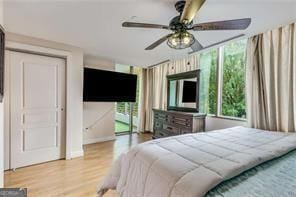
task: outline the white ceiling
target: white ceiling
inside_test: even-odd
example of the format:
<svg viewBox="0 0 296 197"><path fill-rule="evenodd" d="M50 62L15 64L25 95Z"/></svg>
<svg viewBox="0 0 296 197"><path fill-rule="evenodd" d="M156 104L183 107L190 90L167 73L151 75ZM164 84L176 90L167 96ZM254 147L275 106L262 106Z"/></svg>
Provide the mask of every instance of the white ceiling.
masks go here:
<svg viewBox="0 0 296 197"><path fill-rule="evenodd" d="M46 39L78 46L84 50L87 57L101 57L113 60L118 63L142 66L148 66L169 59L175 59L185 55L191 50L174 50L169 48L165 43L154 50L145 52L144 48L169 32L168 30L122 28L121 23L125 21L154 23L167 25L172 17L177 15L174 6L175 0L78 0L65 0L61 1L51 0L6 0L4 4L4 19L6 30L10 32ZM197 32L193 33L200 42L205 46L244 32L249 36L284 25L296 20L296 0L207 0L204 5L198 13L194 21L195 23L200 22L248 17L252 18L252 22L249 28L244 31L231 31Z"/></svg>

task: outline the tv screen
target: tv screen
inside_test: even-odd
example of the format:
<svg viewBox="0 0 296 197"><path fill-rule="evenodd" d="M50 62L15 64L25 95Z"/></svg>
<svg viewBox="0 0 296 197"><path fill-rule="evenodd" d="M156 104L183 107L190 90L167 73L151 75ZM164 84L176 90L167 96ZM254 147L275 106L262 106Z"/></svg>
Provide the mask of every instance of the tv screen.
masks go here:
<svg viewBox="0 0 296 197"><path fill-rule="evenodd" d="M3 99L4 89L4 63L5 47L5 35L4 30L0 24L0 101L1 103Z"/></svg>
<svg viewBox="0 0 296 197"><path fill-rule="evenodd" d="M86 102L135 102L136 98L137 75L121 73L109 71L99 70L95 69L85 68L84 71L84 79L83 100Z"/></svg>
<svg viewBox="0 0 296 197"><path fill-rule="evenodd" d="M182 102L185 103L191 103L196 102L196 81L184 81L183 84L183 89Z"/></svg>

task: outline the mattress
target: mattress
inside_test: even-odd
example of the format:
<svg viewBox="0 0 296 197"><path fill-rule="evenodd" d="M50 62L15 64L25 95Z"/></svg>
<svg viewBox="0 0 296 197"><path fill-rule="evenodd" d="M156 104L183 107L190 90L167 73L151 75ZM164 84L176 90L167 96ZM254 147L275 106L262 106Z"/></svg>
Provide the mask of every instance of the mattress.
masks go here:
<svg viewBox="0 0 296 197"><path fill-rule="evenodd" d="M277 159L271 160L251 169L236 177L220 184L213 189L207 193L206 197L235 197L239 196L250 197L280 197L296 197L296 151L293 151Z"/></svg>
<svg viewBox="0 0 296 197"><path fill-rule="evenodd" d="M295 149L296 149L296 135L287 133L266 131L242 127L236 127L232 128L193 134L189 134L159 139L143 143L133 148L125 154L121 155L113 165L110 171L100 186L98 192L100 197L109 189L116 189L120 196L125 197L177 197L182 196L191 197L199 197L203 196L209 191L222 182L230 179L262 163L281 156Z"/></svg>

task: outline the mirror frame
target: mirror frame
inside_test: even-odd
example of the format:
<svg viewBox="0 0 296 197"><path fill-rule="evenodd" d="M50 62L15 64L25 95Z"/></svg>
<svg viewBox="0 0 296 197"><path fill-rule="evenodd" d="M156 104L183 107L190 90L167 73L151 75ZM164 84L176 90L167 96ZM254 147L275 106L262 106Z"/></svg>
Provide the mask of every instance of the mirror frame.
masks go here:
<svg viewBox="0 0 296 197"><path fill-rule="evenodd" d="M191 71L171 75L167 75L167 110L179 111L188 112L199 112L199 87L200 73L200 69L199 69ZM174 80L192 79L193 78L197 78L196 84L197 82L196 89L196 108L182 107L170 106L170 82Z"/></svg>

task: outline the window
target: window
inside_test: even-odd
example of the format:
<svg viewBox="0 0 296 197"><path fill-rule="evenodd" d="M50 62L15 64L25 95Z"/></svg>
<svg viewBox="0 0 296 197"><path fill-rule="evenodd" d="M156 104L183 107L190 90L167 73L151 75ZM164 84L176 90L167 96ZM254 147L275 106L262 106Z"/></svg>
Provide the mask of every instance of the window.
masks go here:
<svg viewBox="0 0 296 197"><path fill-rule="evenodd" d="M216 114L217 112L217 84L216 86L217 74L218 52L217 48L212 50L201 54L200 57L200 67L201 71L200 76L200 96L199 94L200 99L199 108L201 112L211 114Z"/></svg>
<svg viewBox="0 0 296 197"><path fill-rule="evenodd" d="M200 54L200 67L201 71L200 82L200 112L211 114L218 116L225 116L245 119L246 117L245 85L245 62L246 40L242 40L240 41L232 42L224 46Z"/></svg>
<svg viewBox="0 0 296 197"><path fill-rule="evenodd" d="M222 106L221 115L242 118L246 118L246 113L245 90L245 60L246 40L241 40L243 41L233 42L223 47L223 61L222 70L223 74L222 95Z"/></svg>

